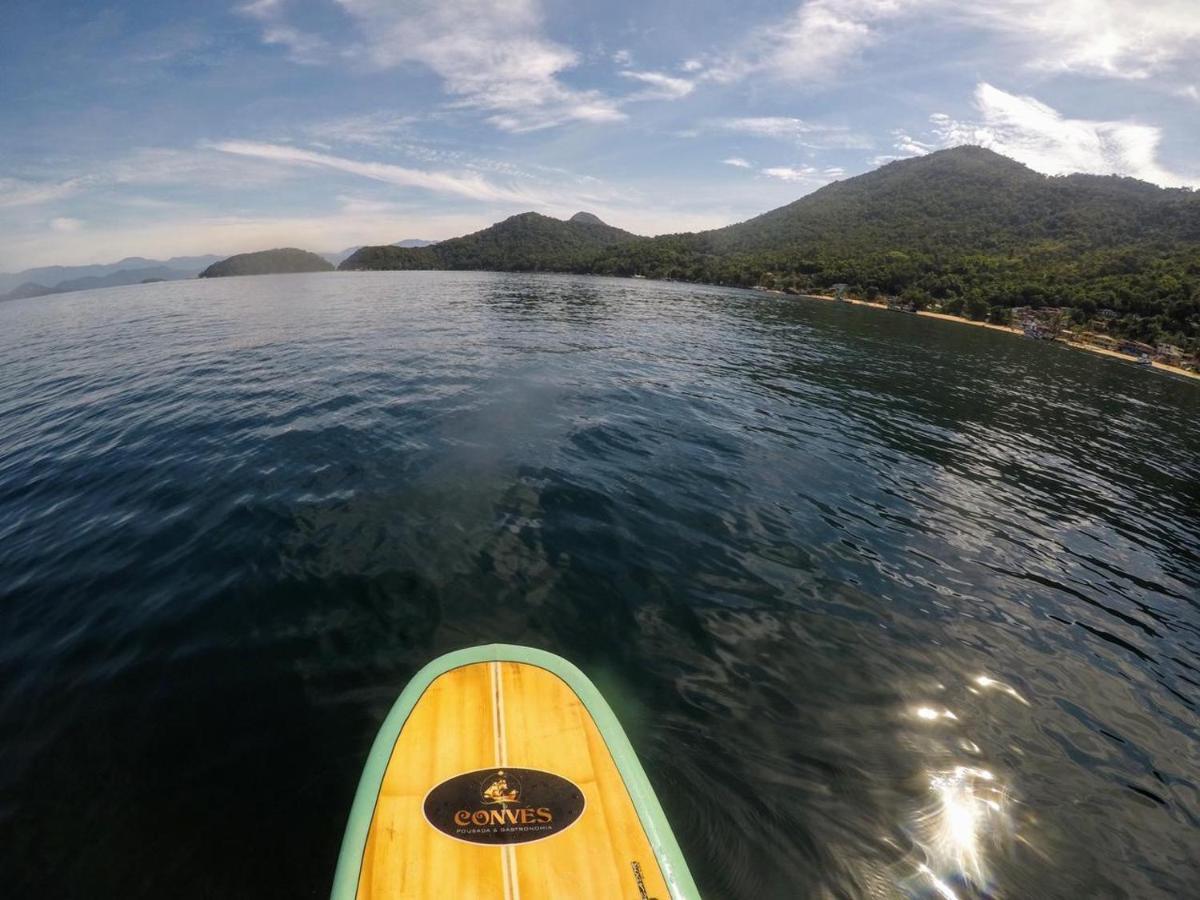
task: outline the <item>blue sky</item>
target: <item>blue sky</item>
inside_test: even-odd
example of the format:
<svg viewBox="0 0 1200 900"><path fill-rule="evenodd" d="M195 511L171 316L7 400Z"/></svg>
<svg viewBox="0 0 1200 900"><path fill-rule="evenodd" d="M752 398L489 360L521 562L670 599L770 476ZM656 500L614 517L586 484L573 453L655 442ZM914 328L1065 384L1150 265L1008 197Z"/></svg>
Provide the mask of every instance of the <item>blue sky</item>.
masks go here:
<svg viewBox="0 0 1200 900"><path fill-rule="evenodd" d="M584 208L621 227L648 234L719 226L777 207L826 184L904 157L966 142L987 145L1046 173L1116 172L1171 186L1200 186L1200 11L1195 0L873 0L601 2L554 0L277 0L115 2L7 0L0 38L0 272L37 265L107 262L129 255L160 257L294 245L320 251L414 237L437 239L467 232L528 208L563 217Z"/></svg>

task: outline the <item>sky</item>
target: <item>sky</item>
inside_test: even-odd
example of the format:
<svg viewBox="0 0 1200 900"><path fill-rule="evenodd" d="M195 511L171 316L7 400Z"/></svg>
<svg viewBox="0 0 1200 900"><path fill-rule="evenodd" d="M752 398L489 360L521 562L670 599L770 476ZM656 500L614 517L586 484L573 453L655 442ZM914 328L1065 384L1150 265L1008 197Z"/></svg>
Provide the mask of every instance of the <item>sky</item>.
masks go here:
<svg viewBox="0 0 1200 900"><path fill-rule="evenodd" d="M667 0L208 0L127 2L6 0L0 44L0 272L42 265L100 263L135 255L154 258L296 246L325 253L360 244L452 237L529 209L561 217L587 209L613 224L644 235L701 229L737 222L888 162L962 144L988 146L1046 174L1118 173L1173 187L1200 187L1200 0Z"/></svg>

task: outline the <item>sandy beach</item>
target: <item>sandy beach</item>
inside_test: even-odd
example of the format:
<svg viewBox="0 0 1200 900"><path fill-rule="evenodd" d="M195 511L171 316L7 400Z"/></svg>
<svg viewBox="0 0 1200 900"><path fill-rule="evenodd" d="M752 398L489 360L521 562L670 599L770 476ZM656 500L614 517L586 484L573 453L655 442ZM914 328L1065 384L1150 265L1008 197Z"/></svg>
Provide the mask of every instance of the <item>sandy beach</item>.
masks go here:
<svg viewBox="0 0 1200 900"><path fill-rule="evenodd" d="M1019 328L968 319L964 317L928 311L918 311L915 315L931 318L1023 336L1023 331ZM1128 362L1137 363L1135 357L1078 341L1067 339L1062 339L1057 342L1074 349L1082 350ZM817 294L804 294L804 296L828 301L846 303L888 311L886 304L878 303L846 298L840 300L834 296ZM1200 381L1200 374L1156 361L1151 361L1151 367L1175 375Z"/></svg>

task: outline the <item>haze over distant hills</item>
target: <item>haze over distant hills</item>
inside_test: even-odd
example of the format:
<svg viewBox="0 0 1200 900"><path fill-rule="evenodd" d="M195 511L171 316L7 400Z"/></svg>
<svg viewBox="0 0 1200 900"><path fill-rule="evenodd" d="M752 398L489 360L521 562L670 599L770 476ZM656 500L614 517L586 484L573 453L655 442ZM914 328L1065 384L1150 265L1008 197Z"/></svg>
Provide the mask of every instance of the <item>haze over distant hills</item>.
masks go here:
<svg viewBox="0 0 1200 900"><path fill-rule="evenodd" d="M138 284L148 280L162 281L180 280L194 277L206 266L220 260L219 256L176 257L163 261L134 257L125 258L115 263L67 267L61 266L42 267L14 273L0 273L0 301L117 286Z"/></svg>

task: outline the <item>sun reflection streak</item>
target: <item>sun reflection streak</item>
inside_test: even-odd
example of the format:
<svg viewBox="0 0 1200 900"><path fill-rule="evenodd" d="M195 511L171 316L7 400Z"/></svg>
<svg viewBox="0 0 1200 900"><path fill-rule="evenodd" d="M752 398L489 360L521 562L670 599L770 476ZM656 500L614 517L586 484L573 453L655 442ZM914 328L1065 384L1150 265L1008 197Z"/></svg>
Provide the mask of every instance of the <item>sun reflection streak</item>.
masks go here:
<svg viewBox="0 0 1200 900"><path fill-rule="evenodd" d="M946 709L940 710L927 706L922 706L915 709L915 714L920 718L927 721L932 721L943 718L956 721L958 717L951 711Z"/></svg>
<svg viewBox="0 0 1200 900"><path fill-rule="evenodd" d="M933 799L931 806L918 820L922 846L927 854L929 874L953 872L981 889L991 880L985 852L989 846L1008 834L1010 827L1008 793L990 770L960 765L948 770L931 773L929 783ZM935 879L935 886L945 897L954 896L946 886Z"/></svg>
<svg viewBox="0 0 1200 900"><path fill-rule="evenodd" d="M950 886L941 879L925 864L919 864L918 869L921 873L929 878L932 883L934 888L941 896L947 900L958 900L957 895Z"/></svg>
<svg viewBox="0 0 1200 900"><path fill-rule="evenodd" d="M1014 688L987 675L978 675L973 682L981 688L992 690L997 690L1010 696L1027 706L1031 704Z"/></svg>

